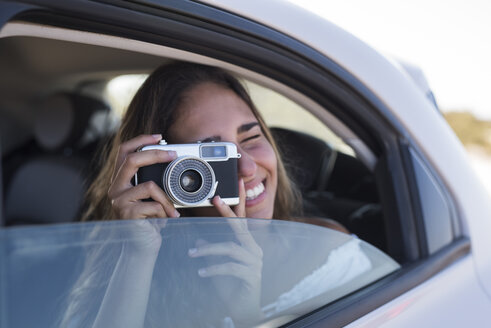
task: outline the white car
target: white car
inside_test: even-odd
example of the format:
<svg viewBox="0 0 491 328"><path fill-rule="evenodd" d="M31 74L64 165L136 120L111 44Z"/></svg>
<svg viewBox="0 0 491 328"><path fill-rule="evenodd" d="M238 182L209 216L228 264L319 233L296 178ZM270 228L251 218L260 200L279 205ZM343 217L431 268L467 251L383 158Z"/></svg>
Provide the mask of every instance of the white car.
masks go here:
<svg viewBox="0 0 491 328"><path fill-rule="evenodd" d="M235 291L240 282L228 277L209 279L196 275L199 265L186 254L199 239L240 244L233 222L218 218L154 219L152 223L165 225L161 232L165 242L154 271L144 325L223 327L255 326L260 327L436 327L488 326L487 310L491 309L491 204L488 194L473 171L462 146L440 113L419 71L390 60L342 29L289 3L274 0L226 1L95 0L91 1L24 0L0 2L0 149L1 153L0 242L0 327L91 327L105 297L123 246L133 240L134 221L79 222L87 186L98 169L95 160L104 154L102 146L111 139L122 115L117 103L131 91L124 89L108 95L117 80L139 80L163 63L180 60L220 67L242 79L276 138L290 174L302 190L307 215L339 221L352 233L345 234L317 225L273 219L267 237L253 228L265 223L257 219L243 219L265 255L259 311L249 311ZM75 297L84 287L91 290L82 300ZM275 256L278 247L289 252L287 257ZM94 261L93 254L103 250L105 254ZM84 285L91 273L98 279ZM208 261L230 261L214 258Z"/></svg>

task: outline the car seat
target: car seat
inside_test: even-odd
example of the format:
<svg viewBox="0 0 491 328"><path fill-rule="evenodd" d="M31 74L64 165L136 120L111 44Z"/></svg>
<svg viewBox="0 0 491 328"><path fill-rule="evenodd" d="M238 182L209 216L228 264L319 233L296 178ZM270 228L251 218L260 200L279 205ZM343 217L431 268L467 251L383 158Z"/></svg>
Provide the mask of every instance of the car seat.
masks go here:
<svg viewBox="0 0 491 328"><path fill-rule="evenodd" d="M109 107L101 101L84 95L68 93L59 93L51 96L44 101L37 110L37 115L34 125L34 136L36 146L17 150L17 160L5 163L5 169L11 172L8 178L5 196L5 224L10 225L65 222L78 219L86 188L86 170L96 147L97 142L87 137L92 118L99 112L108 112Z"/></svg>
<svg viewBox="0 0 491 328"><path fill-rule="evenodd" d="M282 128L275 127L270 129L277 143L287 170L290 175L296 184L303 193L313 191L325 191L337 157L337 152L325 142L317 138L304 133Z"/></svg>
<svg viewBox="0 0 491 328"><path fill-rule="evenodd" d="M327 218L335 220L344 225L350 232L354 233L364 240L383 250L386 246L385 225L373 174L356 158L337 151L324 141L310 135L301 132L280 128L272 127L271 131L277 144L288 174L301 191L303 199L303 213L305 217Z"/></svg>

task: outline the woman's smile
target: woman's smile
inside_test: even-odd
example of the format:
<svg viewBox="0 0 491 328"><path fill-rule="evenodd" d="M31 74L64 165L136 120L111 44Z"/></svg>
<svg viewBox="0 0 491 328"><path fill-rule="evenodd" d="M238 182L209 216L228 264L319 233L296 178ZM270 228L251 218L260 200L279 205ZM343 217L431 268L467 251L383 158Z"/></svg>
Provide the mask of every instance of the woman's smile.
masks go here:
<svg viewBox="0 0 491 328"><path fill-rule="evenodd" d="M248 188L246 184L246 206L250 207L255 205L261 202L265 199L267 191L263 182L260 182L260 183L253 187Z"/></svg>
<svg viewBox="0 0 491 328"><path fill-rule="evenodd" d="M253 188L249 189L246 189L246 199L249 200L253 200L255 199L265 191L264 184L261 182Z"/></svg>

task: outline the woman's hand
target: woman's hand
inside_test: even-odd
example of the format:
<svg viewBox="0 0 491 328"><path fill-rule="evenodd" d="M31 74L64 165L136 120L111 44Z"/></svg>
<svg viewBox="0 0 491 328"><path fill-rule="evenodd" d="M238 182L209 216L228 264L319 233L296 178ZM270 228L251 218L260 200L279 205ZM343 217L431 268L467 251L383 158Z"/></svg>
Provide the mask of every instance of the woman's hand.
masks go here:
<svg viewBox="0 0 491 328"><path fill-rule="evenodd" d="M179 214L163 190L155 182L149 181L135 186L130 182L140 167L153 164L169 162L176 158L176 152L157 150L149 150L138 152L138 148L145 145L157 144L161 139L161 135L140 135L120 145L114 171L108 192L108 196L111 201L113 213L117 219L135 219L179 217ZM125 252L137 252L137 254L157 254L160 248L162 240L160 232L166 222L143 220L139 220L131 226L132 234L127 239ZM152 201L142 201L151 197Z"/></svg>
<svg viewBox="0 0 491 328"><path fill-rule="evenodd" d="M172 151L155 150L137 151L141 146L155 144L161 140L161 135L140 135L120 145L114 172L108 192L108 196L111 202L114 213L118 219L133 219L155 217L163 218L166 217L179 217L179 214L163 190L154 182L150 181L133 186L131 181L139 168L158 163L164 163L169 162L176 158L176 153ZM148 198L152 198L152 201L141 201Z"/></svg>
<svg viewBox="0 0 491 328"><path fill-rule="evenodd" d="M238 219L233 217L245 216L245 188L242 178L239 183L239 204L233 210L227 205L222 202L218 196L213 199L213 203L222 216L233 218L227 220L238 242L210 243L203 242L195 248L189 250L189 257L229 256L231 261L202 268L197 273L202 277L213 277L218 293L229 307L228 311L237 326L247 326L259 319L262 315L260 304L263 257L263 252L249 231L247 221ZM220 275L238 278L240 282L220 279Z"/></svg>
<svg viewBox="0 0 491 328"><path fill-rule="evenodd" d="M235 206L233 211L231 207L224 203L220 196L216 196L212 199L212 203L219 213L221 215L224 217L245 217L246 215L245 207L246 201L246 195L244 182L242 178L239 181L239 204Z"/></svg>

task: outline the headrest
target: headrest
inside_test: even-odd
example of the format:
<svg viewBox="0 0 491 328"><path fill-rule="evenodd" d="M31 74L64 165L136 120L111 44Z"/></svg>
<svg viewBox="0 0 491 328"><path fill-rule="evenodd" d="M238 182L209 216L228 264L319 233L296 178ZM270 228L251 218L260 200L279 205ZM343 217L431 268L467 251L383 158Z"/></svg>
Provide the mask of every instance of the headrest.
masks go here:
<svg viewBox="0 0 491 328"><path fill-rule="evenodd" d="M324 187L324 183L323 172L333 152L332 148L325 142L317 138L301 132L275 127L270 130L277 144L288 174L298 186L302 192L316 190L320 187Z"/></svg>
<svg viewBox="0 0 491 328"><path fill-rule="evenodd" d="M96 112L109 110L108 105L101 101L84 95L68 93L57 93L45 99L41 104L35 121L34 130L35 137L40 146L46 150L53 151L68 147L75 147L84 134L92 116Z"/></svg>
<svg viewBox="0 0 491 328"><path fill-rule="evenodd" d="M82 203L85 189L84 178L80 172L76 167L81 165L79 161L69 163L61 161L57 158L41 158L31 161L24 165L14 174L11 185L6 195L5 208L6 220L8 224L22 224L63 222L75 220Z"/></svg>

